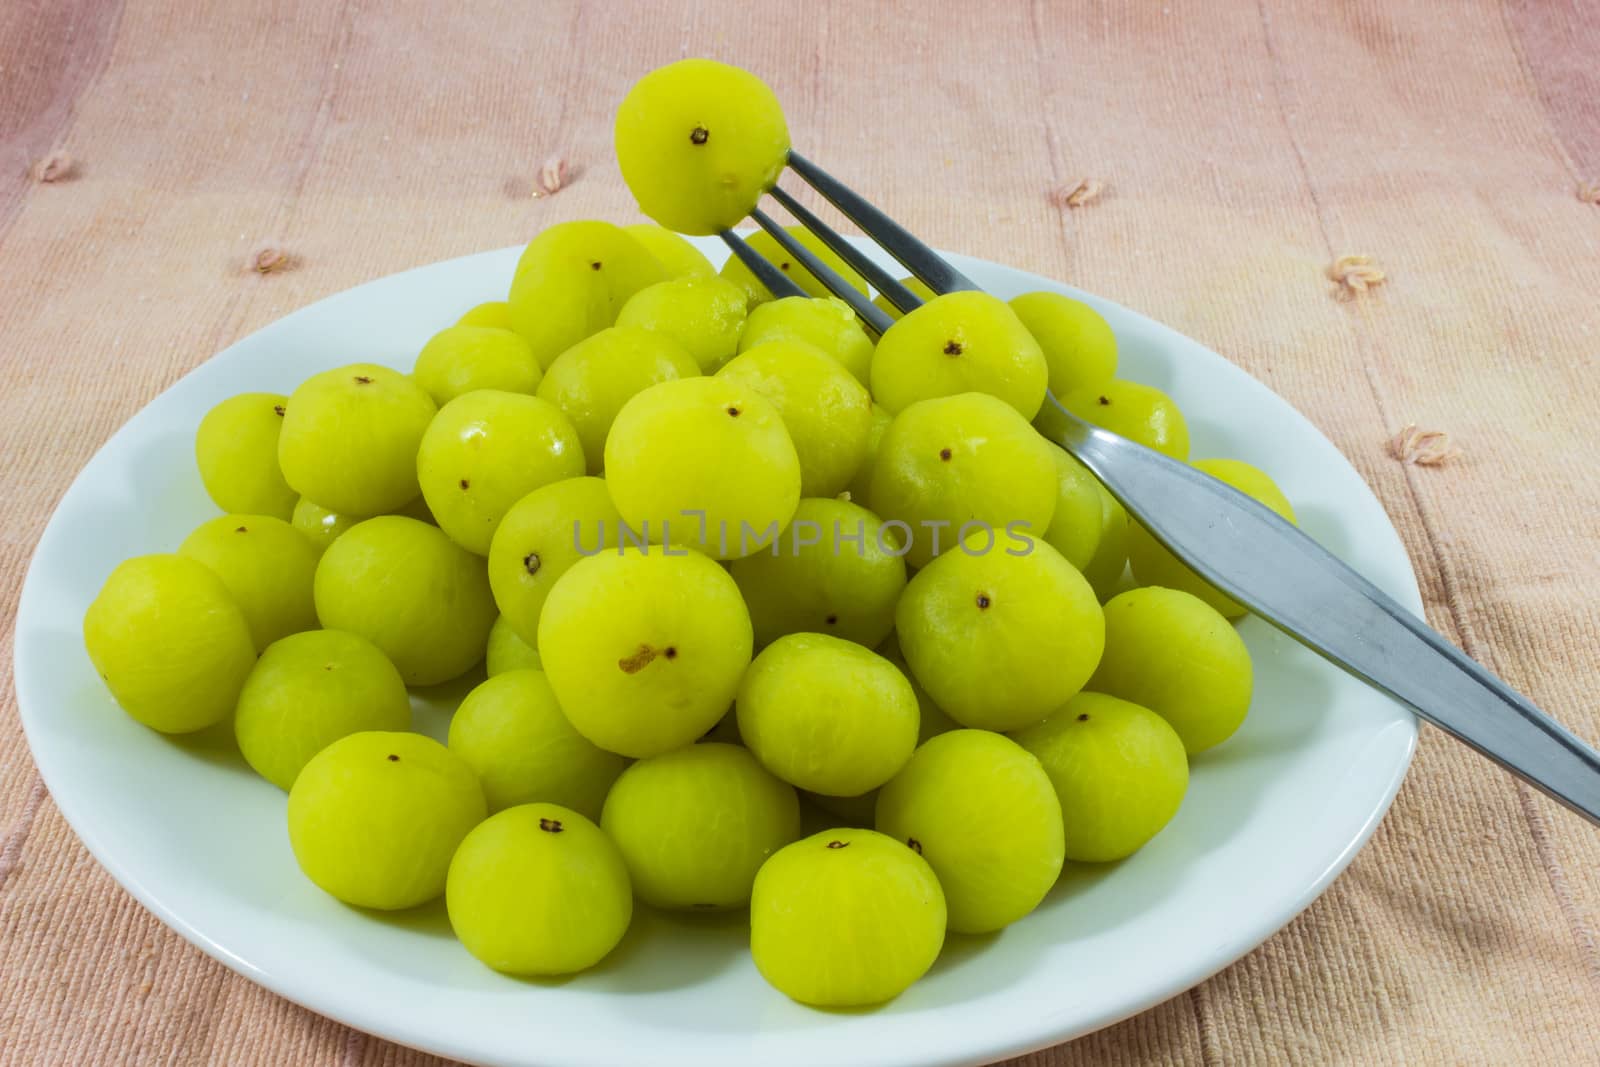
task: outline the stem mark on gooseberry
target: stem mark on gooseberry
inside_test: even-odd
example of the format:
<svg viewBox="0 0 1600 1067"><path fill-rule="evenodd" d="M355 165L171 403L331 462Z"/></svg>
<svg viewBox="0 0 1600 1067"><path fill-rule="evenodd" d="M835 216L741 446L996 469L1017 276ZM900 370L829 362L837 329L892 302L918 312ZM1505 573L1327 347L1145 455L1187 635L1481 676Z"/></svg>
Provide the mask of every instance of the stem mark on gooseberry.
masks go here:
<svg viewBox="0 0 1600 1067"><path fill-rule="evenodd" d="M979 592L976 597L976 606L981 610L986 610L991 607L992 602L990 596L985 592Z"/></svg>
<svg viewBox="0 0 1600 1067"><path fill-rule="evenodd" d="M1099 406L1109 406L1111 402L1107 396L1103 395L1098 397Z"/></svg>
<svg viewBox="0 0 1600 1067"><path fill-rule="evenodd" d="M739 407L730 405L726 410L728 415L731 417L737 417L741 414L741 410Z"/></svg>
<svg viewBox="0 0 1600 1067"><path fill-rule="evenodd" d="M786 272L790 269L790 261L785 261L779 264L780 269Z"/></svg>
<svg viewBox="0 0 1600 1067"><path fill-rule="evenodd" d="M962 354L964 350L963 346L959 341L952 339L943 347L943 353L949 356L958 356Z"/></svg>
<svg viewBox="0 0 1600 1067"><path fill-rule="evenodd" d="M281 417L285 415L285 406L281 404L274 405L274 413Z"/></svg>
<svg viewBox="0 0 1600 1067"><path fill-rule="evenodd" d="M952 449L945 447L940 450L939 455L940 460L947 462L951 460L953 455Z"/></svg>
<svg viewBox="0 0 1600 1067"><path fill-rule="evenodd" d="M919 855L923 855L923 849L920 841L913 837L908 837L907 842L908 846Z"/></svg>
<svg viewBox="0 0 1600 1067"><path fill-rule="evenodd" d="M592 270L598 271L602 269L602 261L593 261L590 265Z"/></svg>
<svg viewBox="0 0 1600 1067"><path fill-rule="evenodd" d="M462 490L468 490L470 487L470 483L469 479L463 478L459 480L459 485Z"/></svg>
<svg viewBox="0 0 1600 1067"><path fill-rule="evenodd" d="M1077 722L1084 722L1088 721L1090 717L1088 713L1080 713L1077 717Z"/></svg>
<svg viewBox="0 0 1600 1067"><path fill-rule="evenodd" d="M539 555L535 552L531 552L523 558L523 564L525 569L530 576L537 575L542 565L542 561Z"/></svg>
<svg viewBox="0 0 1600 1067"><path fill-rule="evenodd" d="M709 131L702 126L697 125L690 133L690 138L691 143L698 146L706 144L709 138Z"/></svg>
<svg viewBox="0 0 1600 1067"><path fill-rule="evenodd" d="M541 817L539 821L539 826L542 831L553 833L558 833L563 832L563 826L560 820Z"/></svg>
<svg viewBox="0 0 1600 1067"><path fill-rule="evenodd" d="M392 753L387 756L387 760L391 762L398 762L400 758L397 754L392 754Z"/></svg>
<svg viewBox="0 0 1600 1067"><path fill-rule="evenodd" d="M654 660L658 654L657 650L646 644L641 644L635 652L630 655L618 660L618 666L623 672L629 674L637 673Z"/></svg>
<svg viewBox="0 0 1600 1067"><path fill-rule="evenodd" d="M675 646L668 646L662 651L665 658L669 660L674 660L677 656L678 652Z"/></svg>
<svg viewBox="0 0 1600 1067"><path fill-rule="evenodd" d="M361 385L371 384L373 380L372 377L364 375L356 375L353 380L356 384Z"/></svg>
<svg viewBox="0 0 1600 1067"><path fill-rule="evenodd" d="M828 625L836 625L838 621L838 616L835 614L830 614L825 617L825 623Z"/></svg>
<svg viewBox="0 0 1600 1067"><path fill-rule="evenodd" d="M832 840L825 845L829 849L840 849L848 847L848 842L837 840Z"/></svg>
<svg viewBox="0 0 1600 1067"><path fill-rule="evenodd" d="M239 533L248 533L248 528L242 525L237 527L234 532Z"/></svg>

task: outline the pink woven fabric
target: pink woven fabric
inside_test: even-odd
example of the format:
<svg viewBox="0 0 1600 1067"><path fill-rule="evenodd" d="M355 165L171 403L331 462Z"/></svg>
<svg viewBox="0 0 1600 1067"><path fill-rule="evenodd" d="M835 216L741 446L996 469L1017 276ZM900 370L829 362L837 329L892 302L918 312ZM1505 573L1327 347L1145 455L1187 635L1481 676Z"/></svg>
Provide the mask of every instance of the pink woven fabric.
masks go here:
<svg viewBox="0 0 1600 1067"><path fill-rule="evenodd" d="M405 267L522 240L554 220L634 217L610 152L610 112L633 77L686 53L733 59L766 75L785 102L798 141L932 242L1062 278L1147 312L1226 354L1305 411L1370 480L1406 539L1435 625L1588 737L1600 737L1600 609L1600 436L1600 204L1600 15L1592 0L1461 2L888 5L764 4L754 16L718 4L434 3L7 0L0 9L0 637L10 648L16 597L31 548L66 483L116 427L180 374L239 336L321 296ZM1018 1061L1041 1067L1083 1063L1590 1063L1600 1036L1600 834L1430 730L1394 810L1350 870L1303 916L1245 960L1194 990L1107 1031ZM231 975L163 928L95 866L50 803L26 752L9 675L0 680L0 1062L420 1064L429 1058L350 1032ZM1405 425L1448 433L1463 454L1435 467L1398 462L1390 447ZM543 171L563 160L563 187L539 197Z"/></svg>

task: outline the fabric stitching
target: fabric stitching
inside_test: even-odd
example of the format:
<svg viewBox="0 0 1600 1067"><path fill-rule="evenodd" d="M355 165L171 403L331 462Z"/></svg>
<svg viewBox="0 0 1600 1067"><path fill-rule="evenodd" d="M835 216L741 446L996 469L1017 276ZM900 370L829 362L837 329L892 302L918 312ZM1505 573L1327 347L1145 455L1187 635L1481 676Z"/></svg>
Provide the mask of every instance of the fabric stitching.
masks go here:
<svg viewBox="0 0 1600 1067"><path fill-rule="evenodd" d="M4 889L11 875L19 867L22 849L35 824L38 813L48 793L42 777L35 771L34 781L17 821L0 842L0 890Z"/></svg>
<svg viewBox="0 0 1600 1067"><path fill-rule="evenodd" d="M1038 108L1051 175L1050 190L1059 190L1065 182L1060 155L1060 146L1047 108ZM1068 218L1069 212L1061 209L1052 212L1056 217L1055 226L1064 261L1071 264L1076 256L1075 228ZM1043 48L1044 35L1039 0L1034 0L1029 6L1029 18L1036 71L1042 72L1046 66Z"/></svg>
<svg viewBox="0 0 1600 1067"><path fill-rule="evenodd" d="M94 90L111 65L111 59L116 50L126 6L124 0L118 0L115 12L111 17L111 25L104 39L106 43L92 70L84 80L67 107L59 126L50 139L52 146L58 146L69 137L79 118L79 102ZM0 199L0 245L2 245L12 226L22 215L28 202L38 193L35 182L27 181L18 194L7 203Z"/></svg>
<svg viewBox="0 0 1600 1067"><path fill-rule="evenodd" d="M1555 855L1544 820L1533 818L1530 787L1513 778L1524 820L1556 904L1569 926L1576 948L1591 972L1600 976L1600 959L1596 959L1596 938L1578 911L1559 860ZM1466 651L1472 658L1499 673L1491 651L1480 647L1462 606L1458 583L1447 558L1434 521L1425 506L1415 481L1417 474L1413 465L1401 464L1401 472L1411 505L1421 524L1444 593L1447 611ZM1273 77L1274 94L1279 118L1296 156L1303 184L1315 211L1317 225L1328 256L1334 254L1322 204L1310 174L1310 169L1285 106L1279 73L1282 65L1272 42L1270 19L1261 0L1256 0ZM1362 331L1351 326L1351 335L1362 353L1363 371L1381 419L1389 426L1389 416L1369 358L1370 348ZM1499 7L1504 20L1504 2Z"/></svg>
<svg viewBox="0 0 1600 1067"><path fill-rule="evenodd" d="M351 0L342 0L338 18L338 33L331 50L330 66L316 110L301 139L285 199L278 209L276 223L270 228L274 234L285 235L292 225L333 110L334 100L342 84L342 63L349 46L354 24ZM231 298L204 352L205 358L224 347L224 341L235 336L257 291L255 287L240 287ZM272 272L258 270L252 265L248 273L265 275ZM259 246L252 255L259 255L262 250ZM281 241L282 237L273 237L274 242ZM287 259L290 253L279 253Z"/></svg>
<svg viewBox="0 0 1600 1067"><path fill-rule="evenodd" d="M1505 0L1499 0L1496 6L1500 22L1520 74L1531 99L1536 101L1547 135L1554 146L1570 178L1575 182L1581 181L1584 176L1562 138L1549 111L1543 91L1523 48L1520 36L1511 22Z"/></svg>

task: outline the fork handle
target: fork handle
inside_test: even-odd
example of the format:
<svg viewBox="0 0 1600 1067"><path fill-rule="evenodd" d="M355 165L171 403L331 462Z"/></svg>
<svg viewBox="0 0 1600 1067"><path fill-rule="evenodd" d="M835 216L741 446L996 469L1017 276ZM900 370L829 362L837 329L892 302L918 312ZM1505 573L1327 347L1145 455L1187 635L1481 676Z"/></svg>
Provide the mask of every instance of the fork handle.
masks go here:
<svg viewBox="0 0 1600 1067"><path fill-rule="evenodd" d="M1311 649L1413 709L1418 714L1591 821L1600 824L1600 754L1301 531L1247 495L1189 466L1075 419L1057 435L1059 443L1087 466L1146 529L1201 577Z"/></svg>

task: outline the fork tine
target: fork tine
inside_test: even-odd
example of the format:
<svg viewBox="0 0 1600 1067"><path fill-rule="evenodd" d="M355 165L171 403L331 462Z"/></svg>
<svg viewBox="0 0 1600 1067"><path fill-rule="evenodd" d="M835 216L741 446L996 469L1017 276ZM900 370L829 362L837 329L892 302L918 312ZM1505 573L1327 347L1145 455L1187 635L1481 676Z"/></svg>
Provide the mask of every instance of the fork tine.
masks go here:
<svg viewBox="0 0 1600 1067"><path fill-rule="evenodd" d="M742 238L730 229L721 230L718 235L735 257L739 259L776 298L808 295L792 279L748 245Z"/></svg>
<svg viewBox="0 0 1600 1067"><path fill-rule="evenodd" d="M849 242L802 204L780 187L775 186L767 191L803 226L866 278L869 284L904 314L922 305L922 300L857 246Z"/></svg>
<svg viewBox="0 0 1600 1067"><path fill-rule="evenodd" d="M788 155L789 168L871 237L887 252L937 294L961 290L979 290L978 286L923 243L862 197L799 154L791 150Z"/></svg>
<svg viewBox="0 0 1600 1067"><path fill-rule="evenodd" d="M751 210L750 217L807 270L815 276L828 290L845 303L872 329L881 336L894 322L889 315L871 303L870 299L822 261L758 207Z"/></svg>

